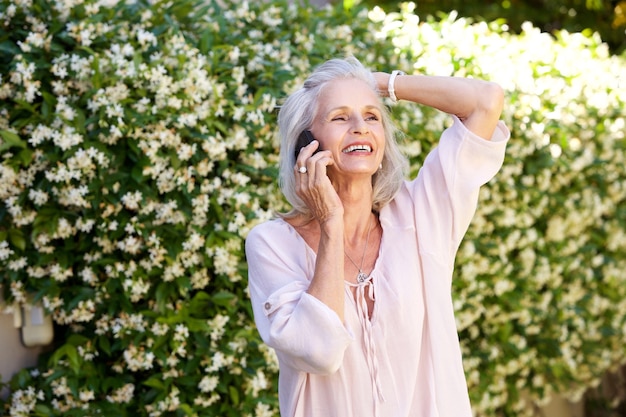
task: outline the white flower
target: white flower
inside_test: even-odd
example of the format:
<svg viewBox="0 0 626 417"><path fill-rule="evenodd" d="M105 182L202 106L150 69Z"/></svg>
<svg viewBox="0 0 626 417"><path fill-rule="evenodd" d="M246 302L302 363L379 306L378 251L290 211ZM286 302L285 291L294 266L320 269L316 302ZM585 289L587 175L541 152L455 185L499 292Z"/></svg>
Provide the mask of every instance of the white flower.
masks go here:
<svg viewBox="0 0 626 417"><path fill-rule="evenodd" d="M168 282L172 281L177 277L183 276L186 272L179 262L175 262L164 269L163 278L164 281Z"/></svg>
<svg viewBox="0 0 626 417"><path fill-rule="evenodd" d="M198 385L199 390L204 393L209 393L213 391L217 386L219 381L218 377L214 376L204 376Z"/></svg>
<svg viewBox="0 0 626 417"><path fill-rule="evenodd" d="M250 388L252 392L252 397L258 397L259 392L268 388L269 384L265 375L261 370L257 370L257 373L255 374L250 382Z"/></svg>
<svg viewBox="0 0 626 417"><path fill-rule="evenodd" d="M12 249L10 249L9 244L7 241L1 241L0 244L0 260L4 261L5 260L6 260L14 253Z"/></svg>
<svg viewBox="0 0 626 417"><path fill-rule="evenodd" d="M183 248L187 251L196 251L200 249L204 246L205 242L204 236L194 232L189 237L187 241L183 242Z"/></svg>
<svg viewBox="0 0 626 417"><path fill-rule="evenodd" d="M220 339L225 332L225 325L229 322L230 318L229 316L225 316L218 313L213 319L209 320L209 327L212 329L210 334L211 340L216 341Z"/></svg>
<svg viewBox="0 0 626 417"><path fill-rule="evenodd" d="M195 289L201 289L205 288L208 284L210 280L210 278L206 269L201 269L197 271L196 271L192 274L191 281L192 287Z"/></svg>
<svg viewBox="0 0 626 417"><path fill-rule="evenodd" d="M49 270L50 276L54 279L59 282L63 282L67 280L68 278L73 276L73 273L71 268L66 269L62 268L59 264L54 264L50 266Z"/></svg>
<svg viewBox="0 0 626 417"><path fill-rule="evenodd" d="M22 303L26 301L27 297L26 298L26 293L23 287L24 286L22 282L20 281L11 281L10 286L10 291L13 298L16 303Z"/></svg>
<svg viewBox="0 0 626 417"><path fill-rule="evenodd" d="M135 236L127 236L123 241L117 242L117 247L122 251L130 254L135 255L140 253L143 246L143 240Z"/></svg>
<svg viewBox="0 0 626 417"><path fill-rule="evenodd" d="M9 411L9 415L19 417L25 417L30 416L35 409L38 400L42 401L44 400L42 391L36 391L32 386L22 390L17 390L11 394L11 405Z"/></svg>
<svg viewBox="0 0 626 417"><path fill-rule="evenodd" d="M49 196L47 192L35 189L30 189L29 192L28 197L32 200L35 205L39 206L43 205L48 202L49 198Z"/></svg>
<svg viewBox="0 0 626 417"><path fill-rule="evenodd" d="M190 159L194 156L197 150L197 146L195 143L191 145L187 144L181 144L177 153L179 158L182 160L180 161L186 161Z"/></svg>
<svg viewBox="0 0 626 417"><path fill-rule="evenodd" d="M175 328L174 340L181 342L184 342L189 336L189 329L183 324L177 324Z"/></svg>
<svg viewBox="0 0 626 417"><path fill-rule="evenodd" d="M80 232L86 233L90 232L93 228L95 224L95 220L91 219L86 220L82 218L79 218L76 222L75 226L77 230L82 231Z"/></svg>
<svg viewBox="0 0 626 417"><path fill-rule="evenodd" d="M79 399L84 402L88 402L94 400L95 398L94 392L95 391L82 389L79 393Z"/></svg>
<svg viewBox="0 0 626 417"><path fill-rule="evenodd" d="M74 119L76 115L76 111L71 107L67 103L67 97L63 96L58 96L57 99L56 109L56 113L64 119L70 121Z"/></svg>
<svg viewBox="0 0 626 417"><path fill-rule="evenodd" d="M137 32L136 36L139 43L142 47L151 46L156 46L157 44L157 40L154 34L145 30L140 28Z"/></svg>
<svg viewBox="0 0 626 417"><path fill-rule="evenodd" d="M75 234L75 230L71 224L68 220L64 218L60 218L58 221L56 230L52 238L59 239L65 239Z"/></svg>
<svg viewBox="0 0 626 417"><path fill-rule="evenodd" d="M128 383L120 388L115 390L112 394L106 397L107 401L114 403L129 403L133 399L135 386L131 383Z"/></svg>
<svg viewBox="0 0 626 417"><path fill-rule="evenodd" d="M152 352L147 352L142 348L138 348L134 345L130 345L124 352L123 356L129 370L135 372L141 370L148 370L153 367L154 355Z"/></svg>
<svg viewBox="0 0 626 417"><path fill-rule="evenodd" d="M140 191L130 192L130 191L122 196L121 201L124 205L126 209L130 210L135 211L139 209L139 204L142 199L142 195Z"/></svg>
<svg viewBox="0 0 626 417"><path fill-rule="evenodd" d="M20 257L20 258L13 260L8 263L8 269L12 271L16 271L23 270L28 265L27 263L27 259L24 257Z"/></svg>
<svg viewBox="0 0 626 417"><path fill-rule="evenodd" d="M162 336L168 333L169 327L167 324L161 323L154 323L151 328L152 333L157 336Z"/></svg>

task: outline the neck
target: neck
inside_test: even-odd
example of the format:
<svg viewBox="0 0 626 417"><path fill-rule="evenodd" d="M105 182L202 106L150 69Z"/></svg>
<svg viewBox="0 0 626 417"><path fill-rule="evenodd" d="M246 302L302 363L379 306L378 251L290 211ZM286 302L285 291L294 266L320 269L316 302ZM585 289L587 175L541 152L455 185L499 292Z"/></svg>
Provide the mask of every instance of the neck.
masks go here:
<svg viewBox="0 0 626 417"><path fill-rule="evenodd" d="M370 204L358 210L345 210L344 215L344 241L347 246L352 247L361 247L363 243L366 239L369 233L376 225L374 215L371 210Z"/></svg>
<svg viewBox="0 0 626 417"><path fill-rule="evenodd" d="M344 252L347 258L354 266L359 271L355 278L357 283L361 283L366 281L369 275L363 270L365 263L365 259L367 254L368 244L369 243L372 231L376 226L375 219L371 211L368 216L366 236L363 239L361 232L358 231L352 235L352 241L351 243L344 233ZM349 253L360 246L364 247L361 252L360 261L356 261Z"/></svg>
<svg viewBox="0 0 626 417"><path fill-rule="evenodd" d="M364 187L360 189L352 188L349 190L345 190L338 191L344 210L343 221L344 219L344 232L347 242L351 242L365 238L372 220L372 190L370 185L368 189Z"/></svg>

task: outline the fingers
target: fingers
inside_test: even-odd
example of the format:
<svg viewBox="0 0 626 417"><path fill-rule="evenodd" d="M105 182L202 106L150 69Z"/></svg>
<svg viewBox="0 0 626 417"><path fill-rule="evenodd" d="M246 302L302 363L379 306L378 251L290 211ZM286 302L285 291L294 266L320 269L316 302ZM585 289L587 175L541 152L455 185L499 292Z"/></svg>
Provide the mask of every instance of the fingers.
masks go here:
<svg viewBox="0 0 626 417"><path fill-rule="evenodd" d="M319 142L315 140L306 146L301 149L296 160L296 164L294 168L296 177L299 175L308 174L314 162L310 160L312 155L318 150L319 146Z"/></svg>
<svg viewBox="0 0 626 417"><path fill-rule="evenodd" d="M305 161L309 158L315 153L319 150L319 143L317 140L313 140L306 146L301 149L298 154L296 162L296 165L303 166Z"/></svg>
<svg viewBox="0 0 626 417"><path fill-rule="evenodd" d="M388 81L390 76L390 74L383 72L374 72L373 75L376 81L377 87L378 92L381 97L388 97L388 93L387 89L388 85Z"/></svg>
<svg viewBox="0 0 626 417"><path fill-rule="evenodd" d="M294 169L296 192L309 209L312 216L320 221L341 212L342 208L342 204L327 174L327 166L334 164L330 151L323 151L310 156L312 149L308 146L303 149L298 157Z"/></svg>
<svg viewBox="0 0 626 417"><path fill-rule="evenodd" d="M330 152L317 152L319 148L319 142L314 141L303 148L299 154L294 167L294 173L296 181L296 193L308 204L312 199L319 198L329 192L334 190L327 175L327 166L332 165L333 161Z"/></svg>

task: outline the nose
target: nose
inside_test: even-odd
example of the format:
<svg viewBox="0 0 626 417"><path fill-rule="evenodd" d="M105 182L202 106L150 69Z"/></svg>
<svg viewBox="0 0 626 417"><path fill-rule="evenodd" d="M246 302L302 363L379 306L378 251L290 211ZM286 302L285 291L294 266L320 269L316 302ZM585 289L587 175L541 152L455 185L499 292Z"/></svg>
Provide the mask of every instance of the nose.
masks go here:
<svg viewBox="0 0 626 417"><path fill-rule="evenodd" d="M369 127L367 124L365 119L361 116L357 116L352 118L353 122L352 131L353 134L362 135L369 133Z"/></svg>

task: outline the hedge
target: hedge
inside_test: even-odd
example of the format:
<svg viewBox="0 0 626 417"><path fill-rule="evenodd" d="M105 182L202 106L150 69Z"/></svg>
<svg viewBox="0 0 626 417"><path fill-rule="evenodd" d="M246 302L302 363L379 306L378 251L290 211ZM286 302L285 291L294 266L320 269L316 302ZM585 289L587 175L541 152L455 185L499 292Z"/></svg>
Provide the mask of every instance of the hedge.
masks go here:
<svg viewBox="0 0 626 417"><path fill-rule="evenodd" d="M1 406L10 416L277 416L277 364L275 354L260 341L253 322L247 290L243 241L251 227L286 206L277 187L276 108L316 65L328 58L353 54L373 68L431 74L480 77L499 82L508 93L504 119L513 133L503 170L482 191L479 210L459 252L454 287L455 305L471 395L477 416L524 416L557 392L577 398L607 371L625 362L626 300L625 71L624 59L611 56L599 37L559 31L554 39L527 24L521 35L510 35L500 24L474 23L453 14L421 22L410 2L398 10L297 7L284 0L271 2L209 1L83 1L0 0L0 283L4 297L16 306L30 298L42 304L55 321L55 341L36 367L18 372L8 384L12 394ZM427 108L403 102L392 109L406 136L403 144L415 173L450 118Z"/></svg>

